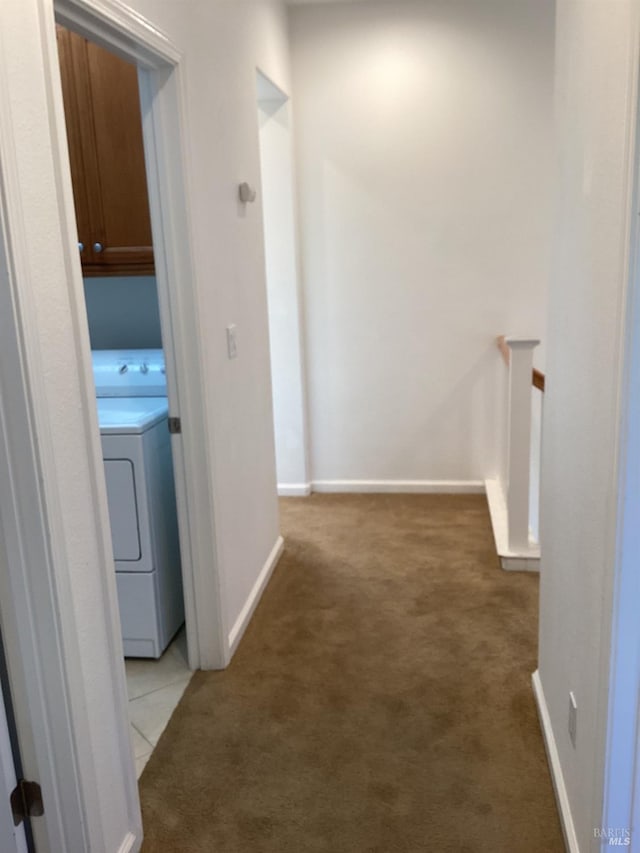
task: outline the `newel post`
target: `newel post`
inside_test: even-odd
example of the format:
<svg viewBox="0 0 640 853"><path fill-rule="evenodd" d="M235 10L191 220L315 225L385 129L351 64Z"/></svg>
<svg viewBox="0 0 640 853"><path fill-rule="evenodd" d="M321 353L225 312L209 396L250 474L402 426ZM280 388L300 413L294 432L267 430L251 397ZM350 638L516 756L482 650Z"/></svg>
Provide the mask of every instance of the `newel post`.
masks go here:
<svg viewBox="0 0 640 853"><path fill-rule="evenodd" d="M536 339L527 339L505 338L510 351L509 378L508 478L507 499L509 538L509 548L513 551L526 550L529 546L529 500L530 476L532 386L533 352L540 342Z"/></svg>

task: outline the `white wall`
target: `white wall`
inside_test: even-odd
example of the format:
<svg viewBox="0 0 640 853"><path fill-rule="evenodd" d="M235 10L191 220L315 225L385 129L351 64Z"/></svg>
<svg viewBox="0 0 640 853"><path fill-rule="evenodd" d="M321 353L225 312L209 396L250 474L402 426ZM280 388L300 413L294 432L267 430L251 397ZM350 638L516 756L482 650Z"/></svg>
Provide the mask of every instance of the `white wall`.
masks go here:
<svg viewBox="0 0 640 853"><path fill-rule="evenodd" d="M276 456L278 487L281 494L306 494L310 488L307 461L306 411L302 349L302 322L297 247L297 231L292 129L291 102L258 71L258 111L260 131L261 178L261 198L264 217L265 245Z"/></svg>
<svg viewBox="0 0 640 853"><path fill-rule="evenodd" d="M187 15L182 4L151 0L135 0L130 4L159 26L185 54L188 127L185 134L190 164L193 235L202 340L208 378L210 421L213 426L211 447L216 487L216 528L224 578L227 629L232 629L278 536L278 520L262 221L261 204L239 205L236 190L242 180L259 186L260 172L258 121L256 107L256 67L260 68L286 93L290 87L285 13L277 2L229 2L225 0L192 2ZM232 323L237 325L238 358L228 361L225 328Z"/></svg>
<svg viewBox="0 0 640 853"><path fill-rule="evenodd" d="M541 524L542 552L539 671L550 722L549 736L555 747L580 851L600 849L592 833L601 820L612 593L616 552L617 457L627 275L626 270L632 132L635 125L638 67L638 3L634 0L580 2L559 0L557 38L558 165L556 172L556 206L547 354L547 387L544 406ZM578 710L576 749L568 737L568 702L571 689L576 695Z"/></svg>
<svg viewBox="0 0 640 853"><path fill-rule="evenodd" d="M149 349L162 347L162 342L156 281L154 276L111 276L107 277L84 277L84 289L91 345L92 349L123 349L140 348Z"/></svg>
<svg viewBox="0 0 640 853"><path fill-rule="evenodd" d="M313 480L480 480L497 472L496 428L501 398L496 383L501 364L493 342L499 333L543 337L548 271L554 8L552 0L476 0L305 5L290 10L300 196Z"/></svg>

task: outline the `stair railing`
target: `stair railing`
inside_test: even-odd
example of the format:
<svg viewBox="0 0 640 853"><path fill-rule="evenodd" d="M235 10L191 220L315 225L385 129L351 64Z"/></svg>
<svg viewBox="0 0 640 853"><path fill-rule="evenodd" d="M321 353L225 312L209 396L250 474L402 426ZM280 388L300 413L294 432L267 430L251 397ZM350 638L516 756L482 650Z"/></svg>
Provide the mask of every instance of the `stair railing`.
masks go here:
<svg viewBox="0 0 640 853"><path fill-rule="evenodd" d="M487 489L497 550L504 568L538 569L539 563L539 545L531 537L531 501L532 469L534 478L540 475L535 459L532 465L532 387L544 392L546 376L533 367L533 354L540 341L536 339L499 336L497 340L497 345L509 369L508 395L506 471L502 474L506 479L487 480ZM534 482L534 494L537 494L537 482Z"/></svg>
<svg viewBox="0 0 640 853"><path fill-rule="evenodd" d="M533 369L533 352L540 342L536 339L521 339L500 336L497 343L509 368L508 438L506 498L508 519L508 534L509 550L516 552L526 552L530 546L530 474L532 406L531 385L536 386L536 377L541 377L541 383L544 387L544 376Z"/></svg>

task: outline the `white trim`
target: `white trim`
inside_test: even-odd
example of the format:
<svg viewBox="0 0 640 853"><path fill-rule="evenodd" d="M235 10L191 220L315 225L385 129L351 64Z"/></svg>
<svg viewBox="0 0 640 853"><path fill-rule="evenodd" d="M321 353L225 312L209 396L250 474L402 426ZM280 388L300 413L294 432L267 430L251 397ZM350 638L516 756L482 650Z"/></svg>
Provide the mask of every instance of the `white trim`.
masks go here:
<svg viewBox="0 0 640 853"><path fill-rule="evenodd" d="M2 621L24 771L41 782L46 808L44 816L32 822L37 848L55 850L82 850L104 847L104 828L100 818L99 783L83 681L80 644L68 569L70 544L67 540L52 437L50 433L37 308L31 284L42 279L42 261L30 254L18 154L21 138L12 121L15 106L9 95L7 81L31 74L40 82L44 69L54 69L54 75L44 74L44 88L38 92L40 138L33 144L50 152L54 164L49 185L43 191L43 202L55 215L43 247L69 286L68 299L75 309L81 285L73 232L73 204L68 176L64 187L60 123L50 121L56 109L62 110L60 92L54 85L58 71L55 33L49 3L39 0L27 10L3 2L1 31L6 23L13 31L26 21L38 31L27 46L20 45L35 62L29 72L10 52L0 48L1 114L7 117L0 130L1 177L5 224L2 241L7 253L7 275L0 276L3 320L0 395L3 406L0 429L1 512L7 560L1 576ZM89 499L96 522L95 535L101 563L95 567L108 611L96 616L96 629L103 630L109 660L114 663L122 650L115 614L115 587L105 494L96 488L99 438L90 432L91 421L97 419L88 381L82 383L80 414L88 445L77 449L89 459ZM126 829L141 840L142 832L133 760L126 716L126 690L121 660L103 675L114 702L111 710L117 723L116 741L112 746L122 771L119 781L126 797ZM75 325L74 345L88 345ZM39 54L33 56L36 36Z"/></svg>
<svg viewBox="0 0 640 853"><path fill-rule="evenodd" d="M541 341L537 338L524 338L509 336L505 336L504 341L511 350L523 350L532 349L540 345Z"/></svg>
<svg viewBox="0 0 640 853"><path fill-rule="evenodd" d="M130 853L135 849L136 843L138 840L134 834L128 833L119 849L118 853Z"/></svg>
<svg viewBox="0 0 640 853"><path fill-rule="evenodd" d="M312 491L320 493L352 493L445 494L483 494L485 490L484 484L480 481L434 480L324 480L326 481L312 481Z"/></svg>
<svg viewBox="0 0 640 853"><path fill-rule="evenodd" d="M137 12L118 0L54 0L56 20L60 23L110 50L114 51L124 58L146 67L157 67L158 63L178 64L181 59L180 53L163 32Z"/></svg>
<svg viewBox="0 0 640 853"><path fill-rule="evenodd" d="M510 350L509 369L509 392L506 495L509 549L514 552L528 552L530 545L530 534L529 530L530 510L531 435L532 417L532 391L531 380L533 365L533 350L540 342L536 339L524 339L506 338L505 341Z"/></svg>
<svg viewBox="0 0 640 853"><path fill-rule="evenodd" d="M531 542L529 549L523 549L513 550L509 548L507 503L500 481L496 479L490 478L485 481L485 486L496 550L504 570L515 571L525 571L540 572L540 547L537 543Z"/></svg>
<svg viewBox="0 0 640 853"><path fill-rule="evenodd" d="M189 660L190 668L215 669L224 666L226 629L222 605L223 584L217 547L215 502L214 498L215 464L208 435L212 431L207 416L208 385L203 378L198 319L201 314L196 293L194 268L189 249L190 219L187 189L174 166L182 161L181 173L186 179L187 165L183 157L185 145L179 134L186 124L186 119L176 123L175 114L181 115L185 100L180 66L176 66L167 79L165 72L140 71L141 101L149 107L144 112L144 135L157 283L171 416L181 416L182 434L172 436L172 444L179 523ZM181 282L180 287L172 286L172 282Z"/></svg>
<svg viewBox="0 0 640 853"><path fill-rule="evenodd" d="M640 849L636 835L640 828L640 769L638 762L640 755L640 622L638 618L638 602L640 598L640 574L638 570L638 555L640 551L640 532L637 519L640 508L640 224L640 114L637 70L640 44L640 15L634 6L632 33L633 45L629 66L630 81L629 100L630 124L626 155L626 178L628 198L624 252L626 291L618 344L618 355L622 368L618 390L619 429L616 446L617 492L615 506L615 557L612 589L603 599L604 644L600 664L601 688L598 709L598 721L606 725L605 739L598 754L598 769L603 771L602 799L594 804L602 809L601 826L629 829L633 834L631 842L633 850ZM604 689L605 678L609 690Z"/></svg>
<svg viewBox="0 0 640 853"><path fill-rule="evenodd" d="M229 634L229 659L233 656L257 606L274 570L278 563L284 549L284 537L279 536L262 569L240 613Z"/></svg>
<svg viewBox="0 0 640 853"><path fill-rule="evenodd" d="M523 557L517 557L499 556L501 568L506 571L523 571L536 573L540 573L540 558L527 556Z"/></svg>
<svg viewBox="0 0 640 853"><path fill-rule="evenodd" d="M305 497L310 495L312 490L311 483L300 483L298 484L278 484L277 491L278 495L282 497Z"/></svg>
<svg viewBox="0 0 640 853"><path fill-rule="evenodd" d="M566 846L570 853L581 853L576 833L558 751L543 689L538 669L532 675L532 684L551 775Z"/></svg>

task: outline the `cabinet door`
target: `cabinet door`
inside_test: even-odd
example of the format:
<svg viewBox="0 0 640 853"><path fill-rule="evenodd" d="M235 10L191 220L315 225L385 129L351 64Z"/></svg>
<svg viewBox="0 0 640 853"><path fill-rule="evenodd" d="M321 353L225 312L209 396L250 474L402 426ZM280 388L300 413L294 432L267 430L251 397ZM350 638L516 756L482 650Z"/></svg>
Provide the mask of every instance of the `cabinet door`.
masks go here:
<svg viewBox="0 0 640 853"><path fill-rule="evenodd" d="M148 274L153 272L153 253L136 67L74 33L58 28L58 41L79 239L84 245L81 255L84 275L115 275Z"/></svg>
<svg viewBox="0 0 640 853"><path fill-rule="evenodd" d="M136 67L90 42L85 42L92 108L98 184L95 199L100 208L96 213L101 226L96 240L104 246L100 256L100 265L117 267L119 272L131 265L153 267L153 255L138 84Z"/></svg>
<svg viewBox="0 0 640 853"><path fill-rule="evenodd" d="M83 57L83 51L73 50L74 42L80 38L58 25L57 30L57 43L61 73L62 90L67 134L79 246L82 264L94 259L91 247L93 234L96 233L96 226L91 220L90 209L85 174L92 163L85 164L82 140L86 134L82 132L81 125L82 121L88 121L87 112L90 106L86 99L86 64ZM85 103L81 107L80 96L85 94Z"/></svg>

